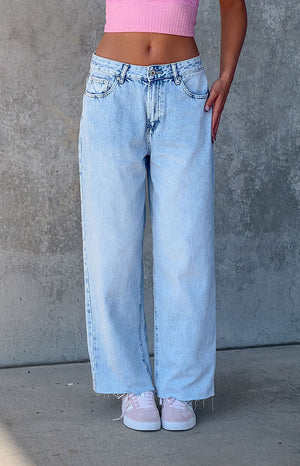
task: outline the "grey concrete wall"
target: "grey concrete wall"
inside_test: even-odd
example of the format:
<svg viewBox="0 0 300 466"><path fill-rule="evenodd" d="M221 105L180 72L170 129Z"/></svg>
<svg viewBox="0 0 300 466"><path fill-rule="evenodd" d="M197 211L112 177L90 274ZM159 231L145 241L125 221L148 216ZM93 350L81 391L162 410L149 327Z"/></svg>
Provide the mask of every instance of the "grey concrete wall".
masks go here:
<svg viewBox="0 0 300 466"><path fill-rule="evenodd" d="M79 0L2 0L0 4L0 109L1 193L0 206L1 250L0 285L1 291L0 366L36 363L75 361L88 358L85 328L77 141L83 90L91 55L102 35L105 19L105 2L98 0L83 2ZM216 260L218 348L299 341L299 205L300 189L297 133L299 118L297 111L297 29L296 12L298 1L292 0L288 2L248 0L247 4L248 14L248 32L235 77L222 117L215 146L216 200ZM217 0L201 0L195 37L211 84L219 75L220 33L219 5ZM151 233L148 204L144 251L145 267L145 301L151 354L153 349Z"/></svg>

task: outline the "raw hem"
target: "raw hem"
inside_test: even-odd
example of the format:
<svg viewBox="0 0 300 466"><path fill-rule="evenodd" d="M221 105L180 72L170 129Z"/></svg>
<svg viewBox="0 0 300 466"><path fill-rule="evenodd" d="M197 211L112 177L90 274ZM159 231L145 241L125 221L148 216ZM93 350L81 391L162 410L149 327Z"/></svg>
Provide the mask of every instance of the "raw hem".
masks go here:
<svg viewBox="0 0 300 466"><path fill-rule="evenodd" d="M175 396L174 395L170 395L162 397L157 393L156 394L157 397L160 398L167 398L172 397L177 399L181 401L192 401L194 404L194 408L198 407L197 406L197 402L202 401L202 406L205 407L205 400L211 398L211 408L214 412L214 405L213 401L215 394L215 392L213 392L213 394L202 396L204 397L198 397L188 400L181 400Z"/></svg>
<svg viewBox="0 0 300 466"><path fill-rule="evenodd" d="M151 391L155 392L155 389L153 388L144 388L139 390L133 391L127 390L129 389L124 389L124 391L116 392L109 391L109 392L102 391L100 392L96 391L93 387L94 394L97 396L105 398L115 397L117 398L121 396L122 394L127 393L133 393L136 395L138 395L146 391Z"/></svg>

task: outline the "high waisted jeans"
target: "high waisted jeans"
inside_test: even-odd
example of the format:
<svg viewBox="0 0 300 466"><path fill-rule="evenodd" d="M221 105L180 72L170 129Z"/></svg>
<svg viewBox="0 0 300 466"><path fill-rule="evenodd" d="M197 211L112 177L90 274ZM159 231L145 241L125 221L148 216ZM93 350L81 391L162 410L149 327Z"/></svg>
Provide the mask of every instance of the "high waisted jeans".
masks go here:
<svg viewBox="0 0 300 466"><path fill-rule="evenodd" d="M176 62L145 66L125 63L99 56L93 52L84 90L78 143L82 228L87 339L93 383L95 393L136 393L151 390L160 398L174 397L180 400L204 399L214 395L214 380L216 357L216 308L214 253L214 156L211 135L212 110L204 111L204 105L209 93L207 76L200 56ZM145 221L145 190L146 176L148 181L149 207L152 229L153 251L154 343L154 380L149 357L144 302L143 241Z"/></svg>

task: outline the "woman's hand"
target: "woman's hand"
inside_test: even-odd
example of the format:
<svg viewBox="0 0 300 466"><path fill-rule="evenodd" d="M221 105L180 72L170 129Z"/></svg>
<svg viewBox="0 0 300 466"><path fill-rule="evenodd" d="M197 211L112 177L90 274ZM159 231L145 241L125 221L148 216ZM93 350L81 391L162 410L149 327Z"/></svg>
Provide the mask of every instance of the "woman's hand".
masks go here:
<svg viewBox="0 0 300 466"><path fill-rule="evenodd" d="M211 134L212 142L216 141L216 136L221 116L230 88L231 82L226 81L219 77L212 85L210 91L209 96L205 104L205 111L208 111L212 105L212 117Z"/></svg>
<svg viewBox="0 0 300 466"><path fill-rule="evenodd" d="M234 75L240 53L246 33L247 27L247 13L245 4L245 0L219 0L221 16L221 43L220 72L219 79L216 80L211 87L209 96L204 107L208 106L208 109L213 106L211 135L213 143L216 139L216 135L222 113L225 103Z"/></svg>

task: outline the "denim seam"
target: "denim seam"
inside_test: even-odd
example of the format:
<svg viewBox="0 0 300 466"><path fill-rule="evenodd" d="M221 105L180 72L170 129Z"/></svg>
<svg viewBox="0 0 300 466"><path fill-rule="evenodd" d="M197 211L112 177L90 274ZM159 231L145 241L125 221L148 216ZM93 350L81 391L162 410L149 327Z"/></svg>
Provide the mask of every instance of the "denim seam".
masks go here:
<svg viewBox="0 0 300 466"><path fill-rule="evenodd" d="M154 344L155 364L154 362L155 370L155 384L157 387L158 381L158 366L159 362L158 355L158 349L159 345L158 336L158 321L157 306L157 302L155 273L156 269L155 258L155 252L154 241L153 243L153 286L154 308Z"/></svg>
<svg viewBox="0 0 300 466"><path fill-rule="evenodd" d="M85 273L85 281L84 279L85 290L87 297L87 310L91 311L86 316L90 316L90 320L91 332L90 336L92 339L92 343L91 348L92 352L91 357L91 366L93 378L93 383L95 386L96 368L96 356L95 358L96 353L94 333L94 325L91 296L89 275L88 271L87 260L87 254L85 232L85 228L83 200L83 184L82 182L81 194L81 206L82 216L83 248L83 258ZM82 173L82 141L80 136L79 141L79 156L80 169L81 173ZM83 182L82 174L81 174L81 178Z"/></svg>
<svg viewBox="0 0 300 466"><path fill-rule="evenodd" d="M96 356L96 349L95 336L94 331L95 333L94 322L92 304L90 286L89 273L87 263L86 265L86 270L87 278L86 282L88 288L87 289L88 301L90 313L89 312L90 317L91 333L92 343L91 348L92 346L92 360L91 364L93 373L94 385L96 384L97 363ZM87 260L87 251L85 251L85 256Z"/></svg>
<svg viewBox="0 0 300 466"><path fill-rule="evenodd" d="M147 154L151 155L151 143L150 139L151 133L151 128L150 124L147 123L146 138Z"/></svg>
<svg viewBox="0 0 300 466"><path fill-rule="evenodd" d="M162 98L162 84L160 80L158 83L158 90L157 88L158 96L158 112L157 120L155 121L159 122L161 119L162 106L161 102Z"/></svg>
<svg viewBox="0 0 300 466"><path fill-rule="evenodd" d="M155 388L155 394L157 395L158 370L158 322L157 305L157 301L155 273L156 269L155 258L155 248L153 218L153 191L151 187L151 182L150 167L151 161L149 161L149 166L147 171L148 187L149 207L151 219L152 241L152 246L153 268L153 275L152 273L153 281L153 289L154 311L154 366Z"/></svg>
<svg viewBox="0 0 300 466"><path fill-rule="evenodd" d="M181 80L180 86L179 86L186 95L190 98L197 100L205 100L208 96L208 91L204 94L195 94L188 90L188 89L185 85L183 81Z"/></svg>
<svg viewBox="0 0 300 466"><path fill-rule="evenodd" d="M145 355L143 346L142 341L142 335L141 330L142 332L141 325L142 321L141 317L142 307L142 297L143 277L143 271L141 268L140 287L140 297L138 315L138 323L139 343L139 349L142 359L145 368L147 372L150 376L151 378L151 373L149 372L148 367L145 360ZM143 259L142 262L141 266L143 267Z"/></svg>
<svg viewBox="0 0 300 466"><path fill-rule="evenodd" d="M114 79L106 78L102 77L98 77L91 74L89 77L89 81L92 82L103 84L109 84L114 82Z"/></svg>

